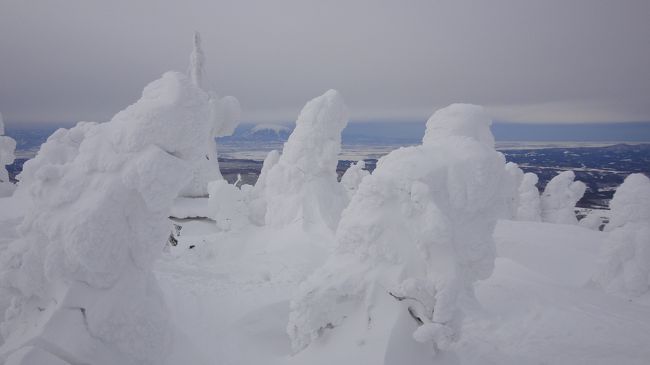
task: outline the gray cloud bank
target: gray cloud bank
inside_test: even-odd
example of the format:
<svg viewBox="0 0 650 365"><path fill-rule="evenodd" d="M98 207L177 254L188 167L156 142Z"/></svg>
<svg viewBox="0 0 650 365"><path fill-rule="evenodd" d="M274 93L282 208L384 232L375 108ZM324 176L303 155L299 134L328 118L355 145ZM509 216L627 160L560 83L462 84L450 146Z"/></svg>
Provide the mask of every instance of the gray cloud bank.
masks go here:
<svg viewBox="0 0 650 365"><path fill-rule="evenodd" d="M143 87L167 70L186 70L193 30L201 31L207 60L207 84L223 95L235 95L240 101L247 121L271 121L294 120L304 102L330 88L341 90L355 120L424 120L436 108L456 101L487 105L496 119L517 122L593 122L650 121L650 1L551 0L437 1L214 1L202 0L180 1L0 0L0 109L8 122L90 120L103 121L138 98Z"/></svg>

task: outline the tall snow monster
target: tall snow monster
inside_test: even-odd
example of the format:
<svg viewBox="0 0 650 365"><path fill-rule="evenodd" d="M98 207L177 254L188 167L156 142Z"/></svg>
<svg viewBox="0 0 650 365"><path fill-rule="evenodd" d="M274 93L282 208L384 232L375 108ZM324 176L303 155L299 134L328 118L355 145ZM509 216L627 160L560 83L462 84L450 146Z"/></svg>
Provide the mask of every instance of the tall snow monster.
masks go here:
<svg viewBox="0 0 650 365"><path fill-rule="evenodd" d="M164 361L173 343L174 333L158 282L152 271L152 266L164 247L170 230L168 216L172 202L196 177L196 157L202 153L215 128L215 99L201 89L184 73L168 72L145 88L139 101L120 112L107 123L81 123L69 130L59 130L44 144L35 159L26 164L22 188L30 197L30 206L19 230L19 236L0 256L0 290L12 299L0 327L4 342L0 349L0 363L25 364L32 362L54 364L159 364Z"/></svg>
<svg viewBox="0 0 650 365"><path fill-rule="evenodd" d="M398 149L380 159L372 175L363 178L348 207L344 210L336 232L337 246L332 257L303 283L292 301L288 331L295 351L300 351L338 327L345 326L361 341L370 341L378 336L391 337L405 328L431 354L448 348L458 337L463 311L476 303L472 285L478 280L487 278L493 270L495 254L492 232L499 217L507 207L503 187L508 180L504 157L494 149L494 139L490 129L491 121L479 105L454 104L436 112L428 121L422 145ZM379 354L381 359L390 356L391 343L401 346L405 341L387 342L386 354Z"/></svg>

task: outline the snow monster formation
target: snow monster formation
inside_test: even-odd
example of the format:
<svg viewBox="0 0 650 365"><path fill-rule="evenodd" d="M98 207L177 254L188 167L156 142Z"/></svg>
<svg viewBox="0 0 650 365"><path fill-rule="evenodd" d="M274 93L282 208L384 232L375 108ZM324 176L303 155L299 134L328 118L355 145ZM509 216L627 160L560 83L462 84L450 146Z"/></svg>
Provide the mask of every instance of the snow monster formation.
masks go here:
<svg viewBox="0 0 650 365"><path fill-rule="evenodd" d="M4 123L2 115L0 113L0 198L10 196L13 192L15 188L15 185L9 181L9 175L5 166L13 163L15 156L14 154L16 145L16 141L8 136L5 136Z"/></svg>
<svg viewBox="0 0 650 365"><path fill-rule="evenodd" d="M291 304L290 320L287 329L295 351L300 351L342 325L360 343L378 342L387 352L372 355L371 363L383 363L393 354L406 352L398 346L420 346L409 354L421 351L427 359L434 352L447 349L458 337L463 311L476 304L473 288L474 282L489 277L494 267L495 251L492 233L498 218L506 209L504 186L509 178L504 157L494 149L494 138L490 131L491 121L478 105L454 104L436 112L428 121L422 145L398 149L380 159L373 174L364 178L348 207L344 210L336 233L337 246L332 257L301 285ZM391 340L404 335L413 337L418 341Z"/></svg>
<svg viewBox="0 0 650 365"><path fill-rule="evenodd" d="M537 175L529 172L524 174L518 189L519 198L517 210L515 216L516 220L525 221L541 221L541 207L540 194L537 187L538 179Z"/></svg>
<svg viewBox="0 0 650 365"><path fill-rule="evenodd" d="M265 221L267 225L279 227L299 222L305 227L325 225L331 229L335 229L341 212L347 203L347 195L344 188L338 183L336 170L341 144L341 132L348 123L348 112L340 94L334 90L329 90L324 94L308 102L302 110L296 122L296 127L285 144L277 162L270 168L265 176L264 183L266 206Z"/></svg>
<svg viewBox="0 0 650 365"><path fill-rule="evenodd" d="M617 293L629 296L637 296L642 295L650 291L650 179L642 174L630 174L616 191L610 203L611 215L611 221L606 227L610 232L601 254L600 269L594 280L608 292Z"/></svg>
<svg viewBox="0 0 650 365"><path fill-rule="evenodd" d="M204 135L202 140L198 140L196 145L188 147L180 157L193 162L194 166L191 171L191 180L180 192L181 197L203 197L208 195L207 185L212 181L223 179L220 172L217 157L217 150L215 138L232 135L239 122L240 108L238 100L231 96L220 98L213 92L203 92L202 101L194 105L196 114L195 119L211 125L210 130ZM199 33L194 34L194 48L190 58L190 64L188 70L188 76L196 88L203 91L204 77L205 73L204 68L205 58L201 46L201 39ZM190 120L178 119L177 122L183 124L187 128L192 128ZM208 103L204 102L206 96Z"/></svg>
<svg viewBox="0 0 650 365"><path fill-rule="evenodd" d="M541 217L544 222L563 224L577 224L578 222L574 210L576 203L581 199L584 194L586 189L586 185L579 181L574 181L575 175L573 171L563 171L548 182L541 197Z"/></svg>
<svg viewBox="0 0 650 365"><path fill-rule="evenodd" d="M369 171L365 170L365 160L361 160L356 163L352 164L345 172L341 178L340 182L345 188L348 194L348 197L351 199L356 192L359 185L365 176L371 175Z"/></svg>
<svg viewBox="0 0 650 365"><path fill-rule="evenodd" d="M69 130L59 130L45 143L35 159L26 164L23 183L31 205L19 230L19 236L0 256L0 289L12 299L0 327L4 343L0 348L0 363L23 364L31 363L54 364L161 364L171 349L174 333L152 265L162 251L169 234L170 223L167 218L173 200L192 178L197 146L205 147L206 139L214 130L213 99L190 80L186 74L168 72L145 88L140 100L116 115L106 124L81 123Z"/></svg>

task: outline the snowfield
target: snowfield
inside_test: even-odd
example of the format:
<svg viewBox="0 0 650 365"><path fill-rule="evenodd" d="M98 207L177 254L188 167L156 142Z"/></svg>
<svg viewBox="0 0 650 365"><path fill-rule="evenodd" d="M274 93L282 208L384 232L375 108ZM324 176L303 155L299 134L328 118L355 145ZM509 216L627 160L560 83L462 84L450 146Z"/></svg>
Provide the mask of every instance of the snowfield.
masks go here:
<svg viewBox="0 0 650 365"><path fill-rule="evenodd" d="M586 189L570 170L558 174L540 195L535 174L525 173L496 150L489 117L481 106L455 103L432 114L421 144L395 150L378 160L376 169L370 174L362 161L352 165L338 183L336 170L341 148L341 133L348 123L348 110L340 93L332 89L306 103L298 117L295 128L282 149L269 152L255 186L228 182L220 176L214 137L231 134L238 122L239 104L233 97L220 98L203 89L204 58L197 33L188 73L168 72L145 88L140 99L105 123L84 123L55 132L25 166L17 186L7 182L3 164L0 169L0 226L0 365L218 364L339 365L501 364L650 364L650 179L642 174L630 174L616 192L608 210L596 212L577 222L575 205ZM12 162L15 141L0 135L0 164Z"/></svg>

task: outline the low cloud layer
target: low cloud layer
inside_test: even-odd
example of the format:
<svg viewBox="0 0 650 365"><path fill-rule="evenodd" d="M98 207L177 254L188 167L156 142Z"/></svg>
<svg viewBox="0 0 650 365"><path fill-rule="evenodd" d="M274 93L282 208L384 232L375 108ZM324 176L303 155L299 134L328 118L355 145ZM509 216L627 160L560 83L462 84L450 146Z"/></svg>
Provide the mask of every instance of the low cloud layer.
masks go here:
<svg viewBox="0 0 650 365"><path fill-rule="evenodd" d="M207 83L221 93L235 96L241 101L246 121L293 121L304 102L330 88L341 90L355 120L424 120L436 108L454 102L470 102L486 105L497 120L524 122L591 122L650 121L650 1L553 0L541 1L498 0L494 1L220 1L89 1L5 0L0 5L0 110L8 122L92 120L104 120L137 99L144 86L167 70L186 70L193 30L201 31L207 60Z"/></svg>

